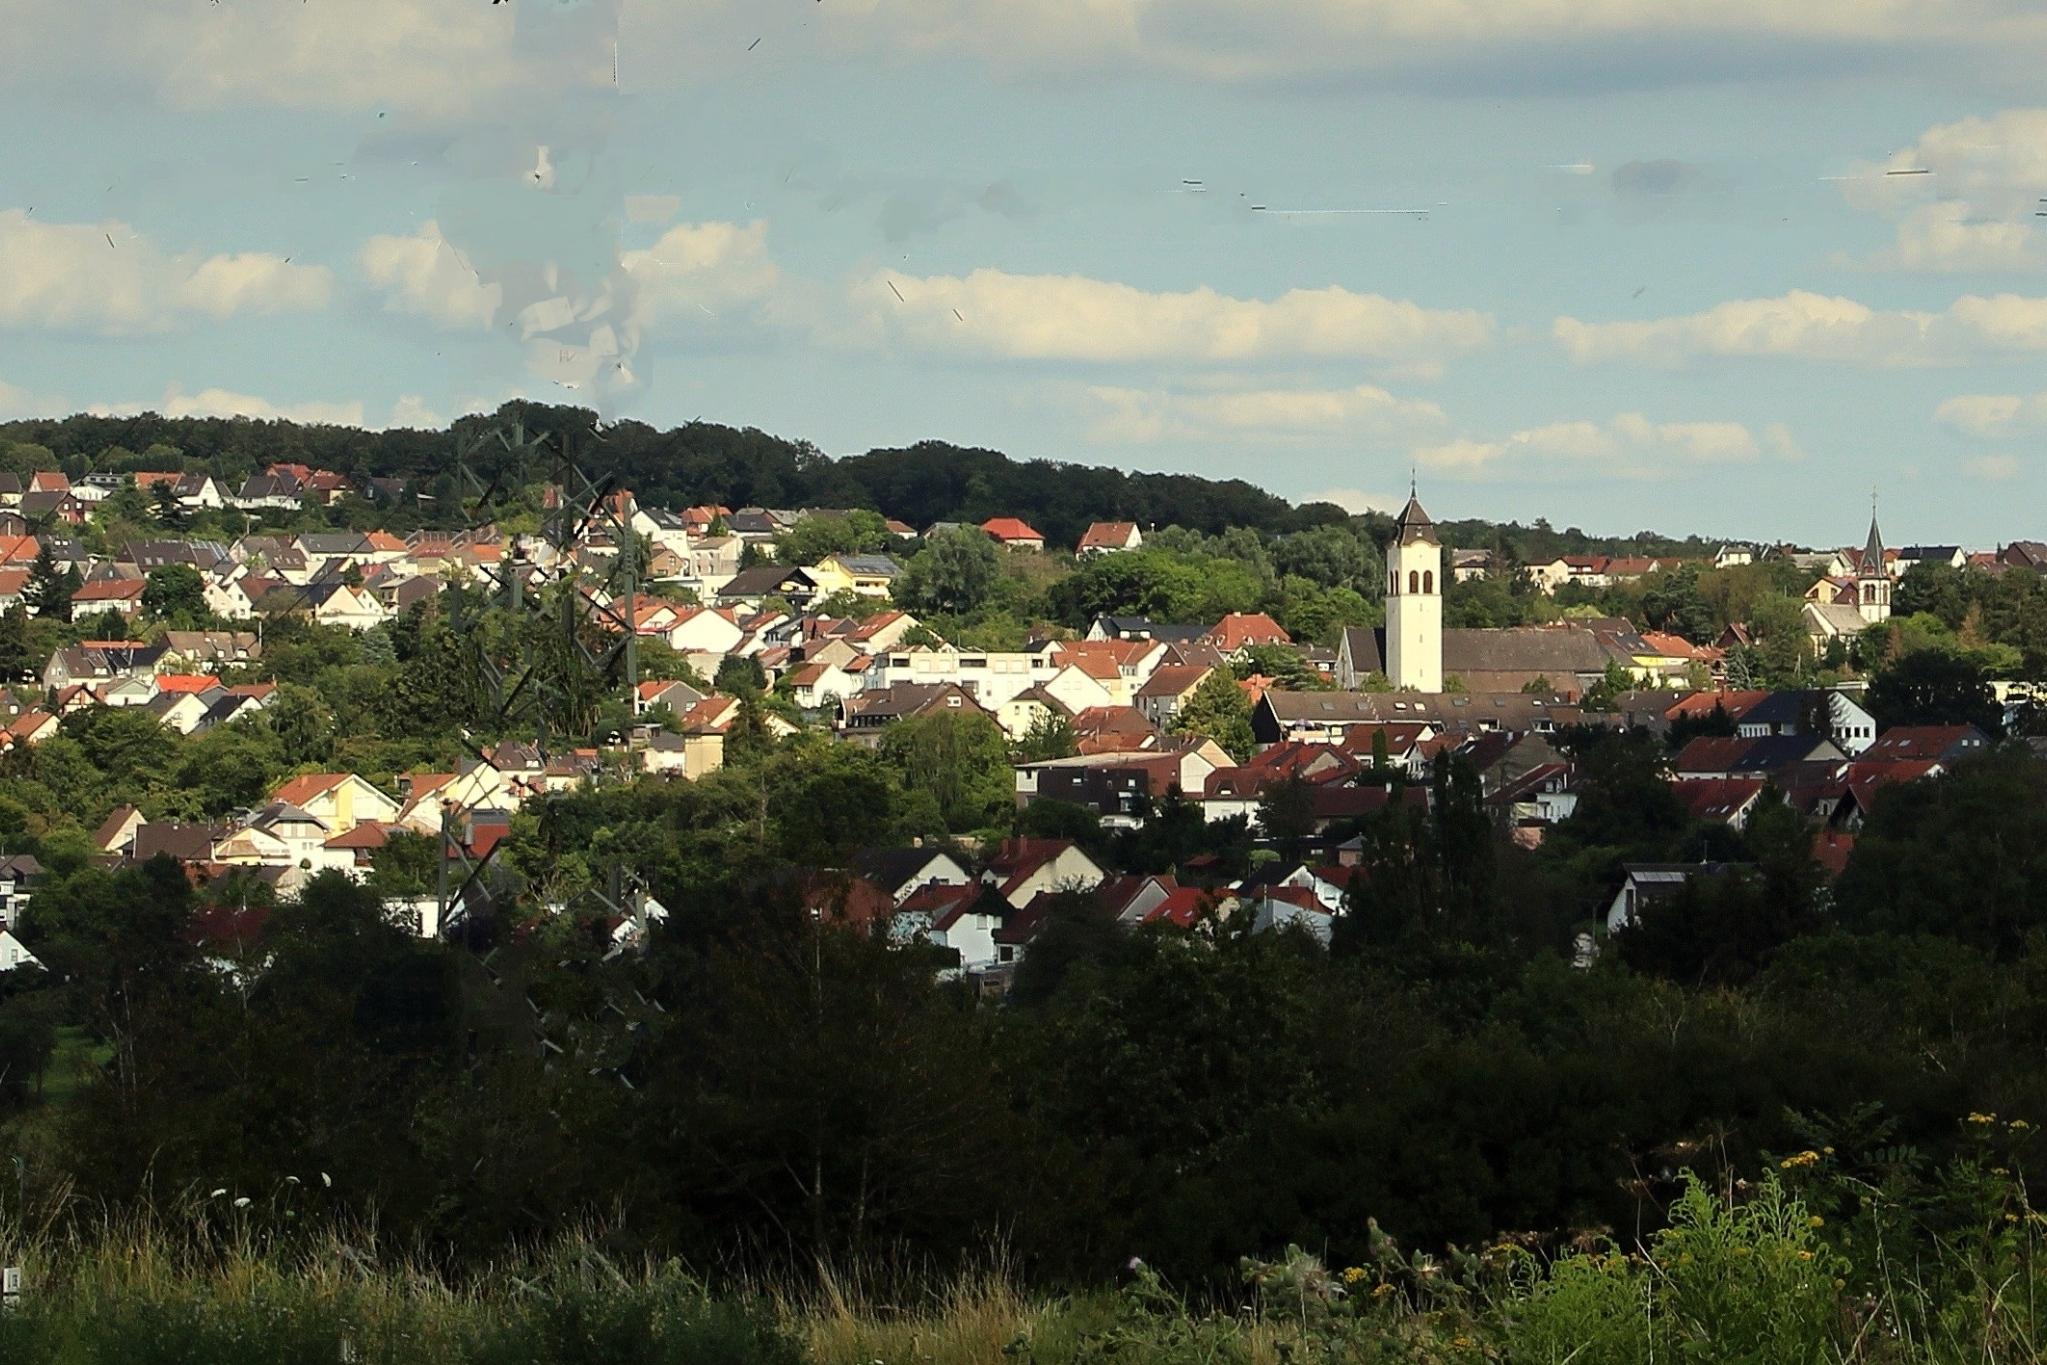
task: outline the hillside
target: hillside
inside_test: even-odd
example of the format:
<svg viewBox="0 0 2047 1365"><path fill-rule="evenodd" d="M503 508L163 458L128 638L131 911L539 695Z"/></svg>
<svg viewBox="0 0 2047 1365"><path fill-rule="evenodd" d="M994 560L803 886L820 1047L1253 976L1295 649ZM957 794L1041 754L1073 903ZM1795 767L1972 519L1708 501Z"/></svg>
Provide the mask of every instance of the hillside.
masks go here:
<svg viewBox="0 0 2047 1365"><path fill-rule="evenodd" d="M75 476L89 468L118 472L190 464L238 481L271 462L299 462L360 476L415 476L431 482L446 477L461 443L515 419L537 432L570 432L588 471L615 476L649 506L869 507L920 528L939 521L981 521L996 515L1020 516L1045 534L1053 546L1071 546L1092 520L1131 520L1145 527L1179 525L1211 535L1239 526L1272 535L1347 520L1350 514L1329 503L1292 504L1248 482L1011 458L1002 452L933 441L833 458L806 441L700 421L664 430L634 421L619 422L594 441L587 433L595 414L583 409L514 402L489 417L463 418L446 431L374 430L253 419L77 416L0 423L0 467L20 471L56 463ZM1442 529L1452 545L1504 549L1523 562L1569 553L1660 555L1708 553L1711 543L1644 532L1628 537L1604 537L1532 524L1449 520ZM1390 521L1372 513L1363 520L1382 536Z"/></svg>

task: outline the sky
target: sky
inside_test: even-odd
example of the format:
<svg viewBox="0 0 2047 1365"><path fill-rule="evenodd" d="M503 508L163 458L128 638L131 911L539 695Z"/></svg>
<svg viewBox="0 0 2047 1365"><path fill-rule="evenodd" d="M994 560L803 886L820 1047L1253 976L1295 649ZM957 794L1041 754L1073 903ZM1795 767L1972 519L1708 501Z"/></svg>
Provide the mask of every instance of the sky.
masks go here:
<svg viewBox="0 0 2047 1365"><path fill-rule="evenodd" d="M2047 539L2047 5L2001 0L585 0L112 0L96 6L0 1L0 417L150 410L432 427L519 395L669 426L700 417L812 441L835 456L933 438L1039 458L1247 479L1288 497L1386 508L1416 478L1433 515L1840 544L1860 541L1875 494L1892 543Z"/></svg>

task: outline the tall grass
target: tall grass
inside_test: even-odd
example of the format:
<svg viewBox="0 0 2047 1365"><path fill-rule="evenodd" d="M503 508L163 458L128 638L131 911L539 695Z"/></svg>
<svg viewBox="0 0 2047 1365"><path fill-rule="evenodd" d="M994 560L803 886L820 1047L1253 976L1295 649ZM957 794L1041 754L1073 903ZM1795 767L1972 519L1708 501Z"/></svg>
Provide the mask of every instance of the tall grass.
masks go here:
<svg viewBox="0 0 2047 1365"><path fill-rule="evenodd" d="M1509 1244L1443 1259L1401 1250L1376 1232L1372 1265L1334 1268L1295 1248L1273 1261L1245 1261L1241 1291L1222 1302L1191 1301L1134 1261L1121 1287L1063 1296L1030 1295L1000 1258L981 1270L937 1276L874 1266L711 1288L673 1262L614 1263L595 1229L579 1230L534 1255L455 1278L424 1259L379 1249L373 1229L275 1225L259 1207L218 1197L186 1199L174 1211L30 1228L0 1224L0 1263L23 1265L29 1290L18 1310L0 1315L0 1364L67 1365L717 1365L849 1365L1241 1362L1245 1365L1298 1365L1305 1361L1509 1361L1556 1365L1630 1365L1669 1361L1937 1363L2036 1361L2038 1289L2027 1221L2005 1223L1989 1259L1948 1248L1949 1263L1912 1267L1889 1262L1866 1283L1826 1237L1826 1221L1772 1181L1737 1202L1692 1184L1663 1233L1631 1252L1607 1245L1548 1260Z"/></svg>

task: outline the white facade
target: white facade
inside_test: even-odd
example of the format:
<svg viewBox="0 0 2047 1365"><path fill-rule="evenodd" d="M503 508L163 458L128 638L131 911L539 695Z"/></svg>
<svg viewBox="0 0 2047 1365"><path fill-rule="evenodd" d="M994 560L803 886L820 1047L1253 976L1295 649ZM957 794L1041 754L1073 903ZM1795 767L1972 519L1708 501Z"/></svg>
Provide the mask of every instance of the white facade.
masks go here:
<svg viewBox="0 0 2047 1365"><path fill-rule="evenodd" d="M1442 692L1442 553L1433 526L1413 495L1395 525L1395 535L1387 553L1389 568L1385 649L1388 680L1394 688L1432 694Z"/></svg>
<svg viewBox="0 0 2047 1365"><path fill-rule="evenodd" d="M947 647L939 649L920 649L877 656L867 672L863 687L870 690L902 684L953 684L959 686L984 707L994 710L1035 684L1049 681L1060 669L1053 654L966 652Z"/></svg>

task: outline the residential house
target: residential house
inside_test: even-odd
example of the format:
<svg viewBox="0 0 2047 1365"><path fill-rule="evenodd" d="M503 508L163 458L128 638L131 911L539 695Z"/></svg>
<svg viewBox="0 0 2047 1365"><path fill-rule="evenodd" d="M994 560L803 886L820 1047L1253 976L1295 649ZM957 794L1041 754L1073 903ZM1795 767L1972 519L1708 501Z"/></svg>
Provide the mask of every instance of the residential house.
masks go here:
<svg viewBox="0 0 2047 1365"><path fill-rule="evenodd" d="M335 626L359 632L385 623L392 615L374 593L366 589L353 587L341 580L319 580L307 585L304 591L307 603L314 619L324 625Z"/></svg>
<svg viewBox="0 0 2047 1365"><path fill-rule="evenodd" d="M1833 741L1818 736L1799 734L1778 734L1760 737L1698 737L1685 744L1672 763L1673 774L1681 781L1759 776L1767 776L1790 765L1820 761L1843 762L1847 756Z"/></svg>
<svg viewBox="0 0 2047 1365"><path fill-rule="evenodd" d="M45 876L45 869L34 856L26 854L0 855L0 930L17 927L24 912L32 900L37 886Z"/></svg>
<svg viewBox="0 0 2047 1365"><path fill-rule="evenodd" d="M1885 731L1858 753L1863 760L1890 762L1932 762L1947 768L1962 760L1987 752L1994 746L1989 737L1972 724L1941 726L1895 726Z"/></svg>
<svg viewBox="0 0 2047 1365"><path fill-rule="evenodd" d="M146 644L138 641L87 640L76 646L64 647L54 651L41 676L45 689L55 693L75 684L101 681L123 676L152 674L168 648L162 643Z"/></svg>
<svg viewBox="0 0 2047 1365"><path fill-rule="evenodd" d="M634 743L641 771L695 780L723 766L725 736L722 730L698 726L679 734L657 729Z"/></svg>
<svg viewBox="0 0 2047 1365"><path fill-rule="evenodd" d="M339 772L306 774L287 780L272 793L273 800L295 806L320 820L332 834L345 834L366 820L381 824L395 821L401 809L400 803L357 774Z"/></svg>
<svg viewBox="0 0 2047 1365"><path fill-rule="evenodd" d="M1780 690L1745 708L1736 720L1737 735L1749 738L1777 735L1817 734L1831 739L1848 755L1860 754L1871 746L1876 737L1876 720L1867 710L1842 691L1830 689Z"/></svg>
<svg viewBox="0 0 2047 1365"><path fill-rule="evenodd" d="M906 684L923 685L948 684L959 687L987 707L994 708L1032 686L1049 680L1058 670L1055 652L1047 645L1015 652L972 651L947 646L892 650L875 656L864 685L867 691Z"/></svg>
<svg viewBox="0 0 2047 1365"><path fill-rule="evenodd" d="M1690 819L1703 823L1727 825L1736 830L1743 829L1760 801L1768 783L1763 777L1728 777L1676 782L1673 786Z"/></svg>
<svg viewBox="0 0 2047 1365"><path fill-rule="evenodd" d="M821 710L859 690L851 676L834 664L823 662L807 662L797 665L776 682L777 691L786 690L791 700L802 710Z"/></svg>
<svg viewBox="0 0 2047 1365"><path fill-rule="evenodd" d="M962 887L975 885L976 880L952 854L942 849L918 847L864 849L852 859L850 870L880 887L899 908L917 891L934 886Z"/></svg>
<svg viewBox="0 0 2047 1365"><path fill-rule="evenodd" d="M982 523L980 529L1006 548L1029 551L1042 551L1045 547L1045 540L1042 534L1020 519L1012 517L994 517Z"/></svg>
<svg viewBox="0 0 2047 1365"><path fill-rule="evenodd" d="M1104 615L1094 619L1086 636L1087 641L1122 640L1156 640L1168 645L1184 645L1203 640L1211 628L1198 625L1155 622L1141 616L1122 616Z"/></svg>
<svg viewBox="0 0 2047 1365"><path fill-rule="evenodd" d="M43 964L10 929L0 929L0 973L29 968L41 968Z"/></svg>
<svg viewBox="0 0 2047 1365"><path fill-rule="evenodd" d="M1235 658L1251 647L1292 644L1291 636L1265 612L1251 613L1232 613L1225 616L1207 631L1205 639L1227 657Z"/></svg>
<svg viewBox="0 0 2047 1365"><path fill-rule="evenodd" d="M848 554L834 553L826 557L808 570L820 596L828 596L841 591L849 591L863 597L886 599L891 595L895 582L902 576L902 566L889 556L880 554Z"/></svg>
<svg viewBox="0 0 2047 1365"><path fill-rule="evenodd" d="M1136 692L1135 705L1155 727L1163 731L1169 729L1174 719L1196 691L1216 670L1205 666L1174 665L1158 667Z"/></svg>
<svg viewBox="0 0 2047 1365"><path fill-rule="evenodd" d="M1070 840L1011 838L1002 841L980 876L1010 906L1021 908L1042 892L1089 891L1105 879L1105 871L1076 844Z"/></svg>
<svg viewBox="0 0 2047 1365"><path fill-rule="evenodd" d="M921 935L930 943L957 953L960 972L973 973L985 971L1003 961L1003 947L995 939L1013 909L984 883L974 879L963 886L933 882L916 889L897 906L893 921L897 933L905 938ZM1011 946L1009 961L1015 956Z"/></svg>
<svg viewBox="0 0 2047 1365"><path fill-rule="evenodd" d="M973 712L992 717L965 689L955 683L898 683L878 687L870 686L841 700L840 730L845 738L872 747L879 744L882 731L893 722L944 710Z"/></svg>
<svg viewBox="0 0 2047 1365"><path fill-rule="evenodd" d="M1094 522L1086 529L1077 546L1077 554L1082 557L1102 554L1132 551L1142 547L1142 536L1135 522Z"/></svg>
<svg viewBox="0 0 2047 1365"><path fill-rule="evenodd" d="M1604 915L1608 934L1618 933L1638 924L1640 915L1648 908L1676 899L1694 879L1747 875L1752 869L1740 864L1706 862L1693 864L1677 863L1654 864L1644 863L1623 864L1622 882Z"/></svg>
<svg viewBox="0 0 2047 1365"><path fill-rule="evenodd" d="M70 606L69 620L80 622L110 611L125 619L133 619L142 610L142 598L147 586L144 579L105 578L84 583L74 592Z"/></svg>

